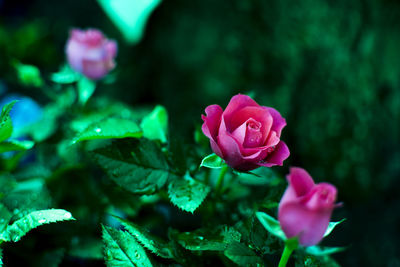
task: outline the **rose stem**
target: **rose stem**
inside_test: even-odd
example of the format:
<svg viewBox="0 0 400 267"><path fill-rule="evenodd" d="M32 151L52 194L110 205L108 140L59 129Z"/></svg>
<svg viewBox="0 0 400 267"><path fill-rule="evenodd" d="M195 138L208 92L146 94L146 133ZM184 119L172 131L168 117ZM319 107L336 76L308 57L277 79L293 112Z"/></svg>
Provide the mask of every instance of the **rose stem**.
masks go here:
<svg viewBox="0 0 400 267"><path fill-rule="evenodd" d="M216 193L219 194L221 192L222 188L225 175L228 169L228 165L227 167L226 165L222 167L220 172L219 175L216 186Z"/></svg>
<svg viewBox="0 0 400 267"><path fill-rule="evenodd" d="M293 247L286 243L279 263L278 267L286 267L286 265L288 261L290 256L294 249L293 248Z"/></svg>

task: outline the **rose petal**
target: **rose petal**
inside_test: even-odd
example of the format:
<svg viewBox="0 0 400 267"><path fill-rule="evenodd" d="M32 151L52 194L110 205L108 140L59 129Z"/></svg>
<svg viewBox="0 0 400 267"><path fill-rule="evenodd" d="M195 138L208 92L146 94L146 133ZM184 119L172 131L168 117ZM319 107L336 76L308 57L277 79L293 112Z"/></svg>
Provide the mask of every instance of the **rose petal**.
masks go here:
<svg viewBox="0 0 400 267"><path fill-rule="evenodd" d="M278 218L282 229L287 237L290 238L296 236L298 236L300 244L304 246L311 246L316 244L322 239L325 232L329 224L330 218L331 218L332 210L326 209L321 210L317 212L309 210L303 205L298 203L289 203L284 205L279 209Z"/></svg>
<svg viewBox="0 0 400 267"><path fill-rule="evenodd" d="M105 43L104 47L107 53L107 57L112 59L115 58L117 53L118 47L116 42L112 40L110 40Z"/></svg>
<svg viewBox="0 0 400 267"><path fill-rule="evenodd" d="M224 111L223 115L227 124L227 127L230 132L234 131L238 127L251 118L255 120L260 123L261 123L261 127L260 131L262 134L263 138L260 143L264 144L268 136L273 123L273 119L269 112L265 109L260 107L246 107L236 112L229 122L225 115Z"/></svg>
<svg viewBox="0 0 400 267"><path fill-rule="evenodd" d="M247 127L247 121L245 122L234 130L232 134L232 136L236 139L239 144L243 144L245 139Z"/></svg>
<svg viewBox="0 0 400 267"><path fill-rule="evenodd" d="M225 160L227 164L233 168L240 165L244 161L240 149L238 142L227 132L224 118L222 116L222 118L218 134L217 141L218 145L222 152L224 160Z"/></svg>
<svg viewBox="0 0 400 267"><path fill-rule="evenodd" d="M106 62L95 60L83 60L82 62L83 68L82 73L89 78L92 79L96 80L101 78L106 75L109 70L108 62Z"/></svg>
<svg viewBox="0 0 400 267"><path fill-rule="evenodd" d="M278 137L276 132L271 130L267 139L265 146L268 147L276 146L280 141L280 137Z"/></svg>
<svg viewBox="0 0 400 267"><path fill-rule="evenodd" d="M271 129L272 130L276 132L278 137L280 137L282 129L286 126L286 121L281 115L278 111L273 108L269 107L262 107L266 109L267 109L273 118L273 123Z"/></svg>
<svg viewBox="0 0 400 267"><path fill-rule="evenodd" d="M271 167L277 165L281 166L283 165L283 161L289 157L290 153L290 152L286 144L282 141L280 141L276 146L274 151L265 158L263 162L258 163L258 165L262 166Z"/></svg>
<svg viewBox="0 0 400 267"><path fill-rule="evenodd" d="M70 39L67 44L66 49L67 59L72 69L73 69L78 72L82 72L82 67L83 69L82 62L82 58L84 57L86 49L76 41L74 39ZM75 35L77 34L76 32Z"/></svg>
<svg viewBox="0 0 400 267"><path fill-rule="evenodd" d="M290 187L291 187L295 190L296 194L298 197L306 195L314 186L314 182L312 178L308 173L308 172L301 168L295 167L291 167L289 175L287 175L287 179Z"/></svg>
<svg viewBox="0 0 400 267"><path fill-rule="evenodd" d="M312 187L311 191L300 201L305 204L309 210L314 210L329 209L333 209L335 206L337 191L336 187L328 183L320 183ZM308 188L302 191L311 190ZM304 187L310 185L301 185Z"/></svg>
<svg viewBox="0 0 400 267"><path fill-rule="evenodd" d="M260 107L255 101L248 96L239 94L232 97L224 112L224 114L225 122L229 124L232 118L232 116L234 116L238 115L237 111L243 108L248 107L254 106L255 107ZM231 130L229 125L227 125L228 129L231 132L235 129L240 125L246 120L250 117L248 117L240 123L236 125L236 126L233 130L232 128Z"/></svg>
<svg viewBox="0 0 400 267"><path fill-rule="evenodd" d="M212 149L214 153L218 155L219 157L223 158L223 154L217 143L212 139L210 139L210 144Z"/></svg>
<svg viewBox="0 0 400 267"><path fill-rule="evenodd" d="M202 130L203 132L208 138L216 140L216 136L218 135L218 131L220 124L223 111L221 107L218 105L211 105L205 108L205 110L206 116L202 115L202 118L204 122L202 126Z"/></svg>

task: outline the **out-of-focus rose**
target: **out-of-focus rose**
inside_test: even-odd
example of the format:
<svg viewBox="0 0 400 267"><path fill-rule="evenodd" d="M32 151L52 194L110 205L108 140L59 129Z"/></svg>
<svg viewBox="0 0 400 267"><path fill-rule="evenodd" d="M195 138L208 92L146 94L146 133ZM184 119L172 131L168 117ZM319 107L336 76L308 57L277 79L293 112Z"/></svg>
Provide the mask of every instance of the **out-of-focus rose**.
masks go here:
<svg viewBox="0 0 400 267"><path fill-rule="evenodd" d="M90 79L97 80L103 77L111 70L115 67L114 59L117 53L117 45L115 41L107 39L98 29L89 29L85 31L78 29L71 30L69 39L66 46L66 52L68 61L71 67L76 71L81 73Z"/></svg>
<svg viewBox="0 0 400 267"><path fill-rule="evenodd" d="M212 149L216 154L225 160L228 165L237 170L242 171L248 171L256 168L262 166L270 167L276 165L282 165L284 160L290 155L289 150L285 143L280 138L282 129L286 126L286 122L279 112L272 108L259 105L249 97L245 95L238 94L232 98L224 111L217 105L210 105L205 110L206 116L202 115L203 122L202 129L203 133L209 138Z"/></svg>
<svg viewBox="0 0 400 267"><path fill-rule="evenodd" d="M337 191L336 187L327 183L314 184L312 177L303 169L294 167L290 169L290 173L287 177L289 185L282 198L279 205L278 218L282 229L287 237L290 238L297 236L301 245L306 246L311 246L316 244L321 241L328 227L332 212L336 205L335 203L336 199Z"/></svg>

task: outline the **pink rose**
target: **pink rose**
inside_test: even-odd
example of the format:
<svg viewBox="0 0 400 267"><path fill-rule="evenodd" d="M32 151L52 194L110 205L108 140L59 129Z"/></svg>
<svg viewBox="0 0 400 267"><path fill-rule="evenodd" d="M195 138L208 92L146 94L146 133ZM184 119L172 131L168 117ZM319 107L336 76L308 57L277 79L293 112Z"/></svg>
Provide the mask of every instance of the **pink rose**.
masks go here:
<svg viewBox="0 0 400 267"><path fill-rule="evenodd" d="M289 185L282 198L279 205L278 218L282 229L288 238L297 236L301 245L306 246L311 246L317 244L323 237L329 224L332 212L336 205L335 205L337 190L333 185L326 183L315 184L312 178L304 169L294 167L290 169L290 173L287 177Z"/></svg>
<svg viewBox="0 0 400 267"><path fill-rule="evenodd" d="M248 171L256 168L262 166L270 167L276 165L282 165L284 160L290 155L289 150L285 143L280 138L282 129L286 126L286 122L279 112L272 108L259 105L249 97L245 95L238 94L232 98L224 111L217 105L210 105L205 110L206 116L202 115L203 122L202 129L203 133L209 138L212 150L219 156L224 159L227 164L233 168L240 171Z"/></svg>
<svg viewBox="0 0 400 267"><path fill-rule="evenodd" d="M97 80L103 77L116 66L114 61L117 51L117 45L115 41L109 40L97 29L89 29L85 31L78 29L71 30L69 39L66 46L66 52L68 61L71 67L76 71L81 73L90 79Z"/></svg>

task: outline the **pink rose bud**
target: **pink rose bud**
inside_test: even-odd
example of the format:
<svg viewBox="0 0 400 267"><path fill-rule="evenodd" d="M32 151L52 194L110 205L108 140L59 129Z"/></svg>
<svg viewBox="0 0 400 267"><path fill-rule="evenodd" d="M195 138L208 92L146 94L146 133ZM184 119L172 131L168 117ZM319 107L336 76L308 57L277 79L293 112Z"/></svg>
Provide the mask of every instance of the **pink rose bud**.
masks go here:
<svg viewBox="0 0 400 267"><path fill-rule="evenodd" d="M280 138L282 129L286 126L286 122L279 112L272 108L259 105L249 97L245 95L238 94L232 98L224 111L217 105L210 105L205 110L206 116L202 115L203 122L202 129L203 133L209 138L212 150L219 156L224 159L227 164L233 168L240 171L248 171L256 168L262 166L270 167L276 165L282 165L284 160L290 155L289 150L285 143Z"/></svg>
<svg viewBox="0 0 400 267"><path fill-rule="evenodd" d="M85 31L78 29L71 30L69 39L66 46L66 52L68 61L72 69L83 74L90 79L97 80L103 77L116 66L114 61L117 51L117 45L115 41L109 40L97 29L89 29Z"/></svg>
<svg viewBox="0 0 400 267"><path fill-rule="evenodd" d="M294 167L290 169L290 173L287 177L289 185L282 198L279 205L278 218L282 229L287 237L290 238L297 236L301 245L306 246L311 246L316 244L321 241L326 231L329 224L332 212L336 205L335 203L336 199L337 191L336 187L327 183L314 184L312 177L303 169Z"/></svg>

